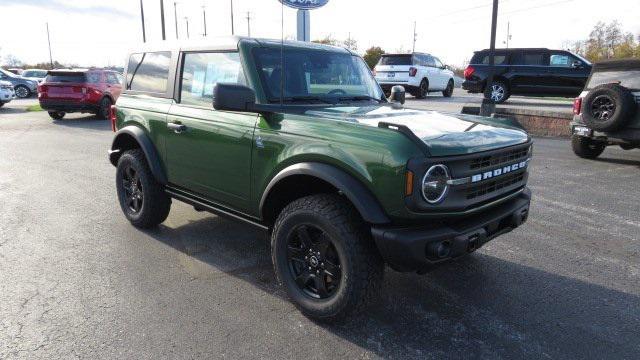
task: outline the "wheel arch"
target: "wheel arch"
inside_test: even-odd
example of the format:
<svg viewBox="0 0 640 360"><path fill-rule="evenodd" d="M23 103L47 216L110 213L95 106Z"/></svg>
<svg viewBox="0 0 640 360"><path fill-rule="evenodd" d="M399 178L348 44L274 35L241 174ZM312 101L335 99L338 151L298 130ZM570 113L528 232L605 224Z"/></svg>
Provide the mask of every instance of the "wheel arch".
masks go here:
<svg viewBox="0 0 640 360"><path fill-rule="evenodd" d="M383 224L391 222L379 202L367 187L357 179L337 167L322 163L314 162L305 162L291 165L282 170L272 178L262 194L259 207L259 211L263 220L270 224L274 222L280 211L291 201L304 196L325 192L338 192L347 198L354 206L366 222L374 224Z"/></svg>
<svg viewBox="0 0 640 360"><path fill-rule="evenodd" d="M136 126L126 126L118 131L115 135L109 153L109 159L112 165L116 166L120 157L125 151L138 148L142 149L144 153L151 171L158 182L164 185L167 184L167 178L164 170L157 150L149 137L144 130Z"/></svg>

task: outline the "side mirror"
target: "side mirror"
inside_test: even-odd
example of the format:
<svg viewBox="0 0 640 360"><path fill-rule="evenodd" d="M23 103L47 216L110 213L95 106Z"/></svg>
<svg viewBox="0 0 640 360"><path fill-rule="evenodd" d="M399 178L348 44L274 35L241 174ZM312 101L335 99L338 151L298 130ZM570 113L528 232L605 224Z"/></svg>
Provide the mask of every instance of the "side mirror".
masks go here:
<svg viewBox="0 0 640 360"><path fill-rule="evenodd" d="M256 101L256 96L254 90L246 86L237 84L225 83L217 83L214 88L213 95L213 108L217 110L244 112L252 112Z"/></svg>
<svg viewBox="0 0 640 360"><path fill-rule="evenodd" d="M571 67L574 69L580 68L582 67L582 63L583 62L575 60L577 61L572 62Z"/></svg>
<svg viewBox="0 0 640 360"><path fill-rule="evenodd" d="M404 104L405 102L405 88L399 85L396 85L392 87L391 92L389 99L390 102Z"/></svg>

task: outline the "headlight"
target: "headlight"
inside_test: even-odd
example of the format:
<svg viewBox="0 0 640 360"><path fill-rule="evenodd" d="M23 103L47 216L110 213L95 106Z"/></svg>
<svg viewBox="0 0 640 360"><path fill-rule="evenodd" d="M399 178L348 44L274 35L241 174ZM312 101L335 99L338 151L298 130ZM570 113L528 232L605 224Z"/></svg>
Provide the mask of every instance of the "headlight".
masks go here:
<svg viewBox="0 0 640 360"><path fill-rule="evenodd" d="M431 204L437 204L444 200L448 192L449 188L448 182L451 178L447 167L441 164L437 164L430 167L424 175L422 183L422 195L427 202Z"/></svg>

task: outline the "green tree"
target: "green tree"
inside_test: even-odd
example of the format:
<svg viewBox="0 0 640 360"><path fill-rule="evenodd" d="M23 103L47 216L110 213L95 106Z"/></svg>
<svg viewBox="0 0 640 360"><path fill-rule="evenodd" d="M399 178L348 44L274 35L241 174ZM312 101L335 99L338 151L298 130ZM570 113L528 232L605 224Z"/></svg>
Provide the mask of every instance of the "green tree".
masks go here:
<svg viewBox="0 0 640 360"><path fill-rule="evenodd" d="M385 52L381 47L377 46L373 46L366 50L366 51L363 57L368 66L372 69L376 66L381 57Z"/></svg>
<svg viewBox="0 0 640 360"><path fill-rule="evenodd" d="M326 45L339 46L340 44L340 42L334 38L333 37L330 33L329 35L322 39L317 39L312 41L312 42Z"/></svg>

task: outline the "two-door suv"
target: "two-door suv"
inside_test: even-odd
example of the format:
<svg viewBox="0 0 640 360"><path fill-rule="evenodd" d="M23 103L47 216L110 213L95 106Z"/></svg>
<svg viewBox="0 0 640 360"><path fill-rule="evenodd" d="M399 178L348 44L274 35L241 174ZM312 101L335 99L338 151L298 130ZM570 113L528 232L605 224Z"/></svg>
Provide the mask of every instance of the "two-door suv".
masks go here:
<svg viewBox="0 0 640 360"><path fill-rule="evenodd" d="M276 274L295 305L312 318L335 319L362 308L381 283L385 263L400 271L424 271L433 265L472 252L490 240L517 227L527 219L531 193L526 186L532 142L526 132L501 125L500 119L404 109L400 102L404 94L397 87L392 93L393 103L388 102L364 61L350 50L311 43L274 41L235 37L178 47L150 46L131 53L126 67L125 88L110 117L116 133L108 156L116 169L116 186L119 203L127 219L136 227L147 228L161 224L168 216L172 198L213 213L239 220L266 231L270 235L272 258Z"/></svg>

